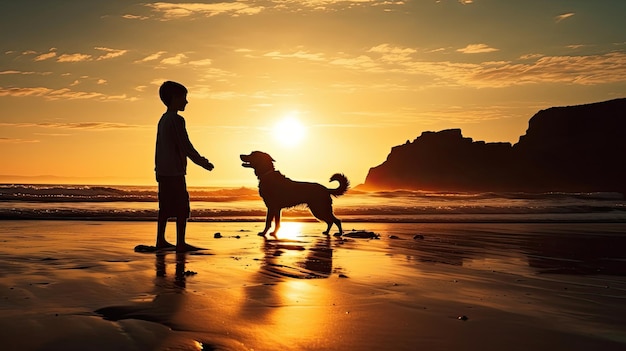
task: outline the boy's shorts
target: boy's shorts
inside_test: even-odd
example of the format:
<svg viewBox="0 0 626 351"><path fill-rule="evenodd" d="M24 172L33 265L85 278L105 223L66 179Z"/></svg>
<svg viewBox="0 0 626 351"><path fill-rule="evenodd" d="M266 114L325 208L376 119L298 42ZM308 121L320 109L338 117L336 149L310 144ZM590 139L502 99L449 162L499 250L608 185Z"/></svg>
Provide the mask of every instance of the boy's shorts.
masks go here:
<svg viewBox="0 0 626 351"><path fill-rule="evenodd" d="M168 218L174 217L181 218L190 218L190 208L189 195L186 186L185 176L157 176L158 186L159 216L165 216Z"/></svg>

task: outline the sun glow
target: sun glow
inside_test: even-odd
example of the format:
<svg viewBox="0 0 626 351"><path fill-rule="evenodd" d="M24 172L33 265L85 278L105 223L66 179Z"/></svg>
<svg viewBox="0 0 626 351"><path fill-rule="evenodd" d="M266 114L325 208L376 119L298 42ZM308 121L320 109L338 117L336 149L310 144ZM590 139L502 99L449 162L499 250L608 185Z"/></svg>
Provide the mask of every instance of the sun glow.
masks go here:
<svg viewBox="0 0 626 351"><path fill-rule="evenodd" d="M302 231L302 223L296 222L281 222L280 230L278 232L278 237L281 239L291 240L295 240L301 235Z"/></svg>
<svg viewBox="0 0 626 351"><path fill-rule="evenodd" d="M292 147L298 145L304 140L306 133L306 129L305 127L298 118L298 112L294 111L286 115L279 121L275 125L273 129L273 135L276 141L282 145L288 147Z"/></svg>

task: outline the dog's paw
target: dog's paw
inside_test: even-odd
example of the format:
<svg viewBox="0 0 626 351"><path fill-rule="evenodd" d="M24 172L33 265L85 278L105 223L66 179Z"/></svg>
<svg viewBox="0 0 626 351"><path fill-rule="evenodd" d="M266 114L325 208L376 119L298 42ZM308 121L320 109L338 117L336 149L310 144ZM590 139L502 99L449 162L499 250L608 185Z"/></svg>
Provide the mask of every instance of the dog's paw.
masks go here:
<svg viewBox="0 0 626 351"><path fill-rule="evenodd" d="M263 238L266 234L266 232L260 232L256 235L261 236L263 236Z"/></svg>

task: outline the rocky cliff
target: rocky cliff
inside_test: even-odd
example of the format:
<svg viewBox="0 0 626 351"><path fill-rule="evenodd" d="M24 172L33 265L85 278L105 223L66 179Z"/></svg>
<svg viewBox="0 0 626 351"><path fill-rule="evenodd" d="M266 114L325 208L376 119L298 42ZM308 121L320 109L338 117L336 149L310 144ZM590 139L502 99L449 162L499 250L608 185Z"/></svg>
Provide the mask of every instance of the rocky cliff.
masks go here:
<svg viewBox="0 0 626 351"><path fill-rule="evenodd" d="M540 111L530 119L528 129L515 145L508 143L487 143L464 137L460 129L453 129L436 132L425 132L413 141L408 141L403 145L393 147L385 162L370 169L363 187L370 189L409 189L451 191L526 191L530 192L561 191L574 192L613 191L626 192L626 98L578 106L555 107Z"/></svg>

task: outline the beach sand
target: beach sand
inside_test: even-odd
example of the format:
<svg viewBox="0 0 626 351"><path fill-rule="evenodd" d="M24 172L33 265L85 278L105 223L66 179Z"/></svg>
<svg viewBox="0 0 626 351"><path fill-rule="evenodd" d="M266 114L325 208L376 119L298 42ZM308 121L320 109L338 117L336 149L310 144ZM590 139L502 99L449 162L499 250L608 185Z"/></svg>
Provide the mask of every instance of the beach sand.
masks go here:
<svg viewBox="0 0 626 351"><path fill-rule="evenodd" d="M0 251L0 350L489 350L626 350L626 224L447 224L345 223L343 228L369 231L380 235L380 239L327 237L321 234L324 223L285 222L278 240L256 236L262 223L188 223L188 242L208 249L192 253L137 253L132 250L138 244L153 245L156 222L44 221L3 221ZM173 241L174 223L168 224L168 238Z"/></svg>

